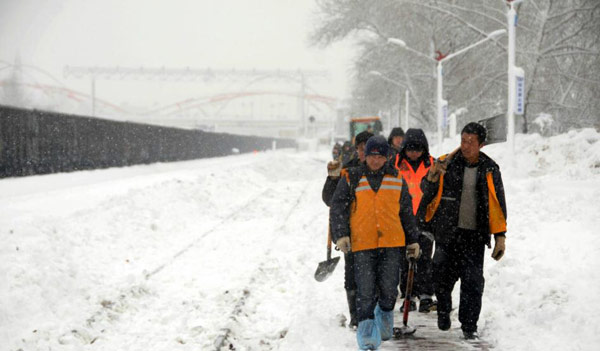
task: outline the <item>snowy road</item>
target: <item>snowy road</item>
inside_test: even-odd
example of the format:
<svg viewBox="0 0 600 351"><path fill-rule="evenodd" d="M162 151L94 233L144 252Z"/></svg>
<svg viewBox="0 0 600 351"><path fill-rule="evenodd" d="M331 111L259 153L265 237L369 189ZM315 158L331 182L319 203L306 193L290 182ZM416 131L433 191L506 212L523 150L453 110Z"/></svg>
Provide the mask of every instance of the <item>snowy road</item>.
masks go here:
<svg viewBox="0 0 600 351"><path fill-rule="evenodd" d="M125 168L0 180L0 336L0 350L217 350L220 346L242 350L348 350L356 348L354 333L337 326L337 315L346 312L342 262L327 282L317 283L312 277L318 262L325 259L327 211L320 198L328 152L310 153L279 151L231 157ZM518 139L520 154L515 165L506 165L500 144L484 148L502 166L509 208L509 228L506 257L498 263L486 258L486 289L480 324L481 335L499 350L595 349L600 340L600 306L589 302L600 293L600 239L596 233L600 225L600 134L589 131L545 139L534 136ZM460 326L453 315L453 328ZM442 340L452 336L439 334Z"/></svg>
<svg viewBox="0 0 600 351"><path fill-rule="evenodd" d="M15 342L9 349L80 349L84 347L109 350L215 349L219 343L235 345L237 349L267 349L278 344L286 335L296 310L303 309L317 294L306 286L318 287L311 276L324 248L323 228L328 215L320 201L321 176L324 160L280 152L212 160L186 162L165 171L144 175L140 169L157 166L134 167L130 174L114 170L87 172L87 177L97 177L99 182L82 187L76 178L73 187L66 186L68 176L85 179L85 174L40 176L33 194L23 185L20 193L15 188L31 179L5 180L5 205L12 217L2 216L6 246L3 253L16 263L9 266L8 291L2 295L5 302L24 305L18 309L2 304L4 320L21 334L18 339L11 333L2 334L3 340ZM83 206L72 202L84 191ZM32 294L33 300L11 292ZM312 250L316 242L323 245L323 250ZM45 204L54 207L46 214ZM108 173L112 173L103 178L97 173ZM19 288L25 281L31 286Z"/></svg>

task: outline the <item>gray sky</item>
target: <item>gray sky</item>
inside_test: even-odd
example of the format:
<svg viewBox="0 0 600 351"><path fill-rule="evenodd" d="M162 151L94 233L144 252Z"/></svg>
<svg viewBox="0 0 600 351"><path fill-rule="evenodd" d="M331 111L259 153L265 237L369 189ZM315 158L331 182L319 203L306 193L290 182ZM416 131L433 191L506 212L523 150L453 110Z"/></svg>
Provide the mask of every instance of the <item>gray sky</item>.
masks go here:
<svg viewBox="0 0 600 351"><path fill-rule="evenodd" d="M349 65L350 51L345 43L326 50L309 47L307 37L311 27L312 13L316 6L313 0L65 0L0 0L0 60L13 62L18 53L23 63L37 66L49 72L73 88L88 89L89 83L62 77L62 70L65 65L154 67L159 66L174 67L256 69L332 69L334 74L335 94L347 93L345 74Z"/></svg>

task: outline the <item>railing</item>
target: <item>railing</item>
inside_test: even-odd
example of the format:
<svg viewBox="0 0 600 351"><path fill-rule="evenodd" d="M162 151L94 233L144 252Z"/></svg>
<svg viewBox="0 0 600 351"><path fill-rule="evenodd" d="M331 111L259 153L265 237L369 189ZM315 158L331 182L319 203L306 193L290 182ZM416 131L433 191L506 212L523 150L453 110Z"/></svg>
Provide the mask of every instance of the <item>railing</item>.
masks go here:
<svg viewBox="0 0 600 351"><path fill-rule="evenodd" d="M81 170L125 166L158 162L166 162L224 156L239 152L243 153L270 149L275 139L279 148L296 147L295 140L205 132L197 130L188 130L127 122L123 122L80 116L0 106L0 178Z"/></svg>

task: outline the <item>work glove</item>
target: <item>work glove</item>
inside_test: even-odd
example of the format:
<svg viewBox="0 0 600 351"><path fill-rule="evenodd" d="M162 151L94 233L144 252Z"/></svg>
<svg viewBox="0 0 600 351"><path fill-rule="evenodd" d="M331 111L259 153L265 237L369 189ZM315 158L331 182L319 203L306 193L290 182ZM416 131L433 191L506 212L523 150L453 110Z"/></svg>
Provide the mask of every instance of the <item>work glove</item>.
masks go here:
<svg viewBox="0 0 600 351"><path fill-rule="evenodd" d="M420 247L418 243L414 243L406 246L406 254L407 258L411 258L418 259L420 255Z"/></svg>
<svg viewBox="0 0 600 351"><path fill-rule="evenodd" d="M440 175L444 174L450 162L460 149L460 146L453 151L449 154L448 154L444 160L436 159L433 164L430 168L427 174L427 180L431 182L438 182Z"/></svg>
<svg viewBox="0 0 600 351"><path fill-rule="evenodd" d="M347 236L345 236L337 240L336 245L343 253L347 253L350 252L351 248L350 238Z"/></svg>
<svg viewBox="0 0 600 351"><path fill-rule="evenodd" d="M341 172L342 166L341 162L339 161L330 161L327 165L328 175L332 177L339 177Z"/></svg>
<svg viewBox="0 0 600 351"><path fill-rule="evenodd" d="M448 161L444 160L443 161L439 160L435 160L433 164L429 170L427 174L427 180L434 183L439 181L440 175L444 174L446 171L448 165Z"/></svg>
<svg viewBox="0 0 600 351"><path fill-rule="evenodd" d="M495 236L495 245L492 254L492 258L498 261L502 258L505 252L505 236L501 235L497 235L499 236Z"/></svg>

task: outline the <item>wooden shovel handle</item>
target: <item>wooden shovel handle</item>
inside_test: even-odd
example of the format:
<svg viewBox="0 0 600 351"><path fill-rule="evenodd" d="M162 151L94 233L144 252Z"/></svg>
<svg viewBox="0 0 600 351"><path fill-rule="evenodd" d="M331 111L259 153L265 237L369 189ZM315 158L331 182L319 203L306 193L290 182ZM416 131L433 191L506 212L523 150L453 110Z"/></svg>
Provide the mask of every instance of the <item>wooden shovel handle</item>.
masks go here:
<svg viewBox="0 0 600 351"><path fill-rule="evenodd" d="M410 310L410 302L412 298L412 292L414 276L414 268L416 263L414 258L409 258L409 265L407 277L407 285L405 295L404 305L403 318L403 326L407 326L408 319L408 315Z"/></svg>

